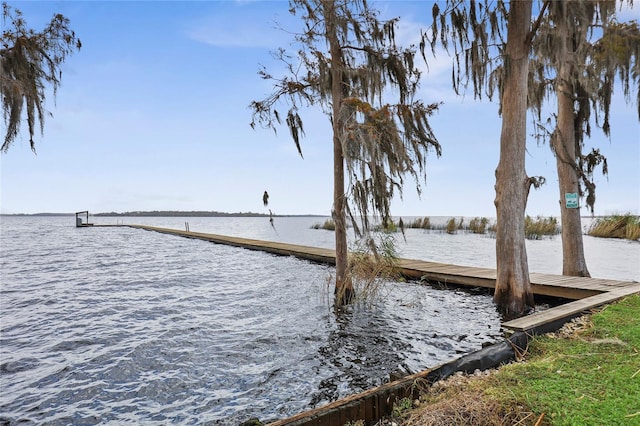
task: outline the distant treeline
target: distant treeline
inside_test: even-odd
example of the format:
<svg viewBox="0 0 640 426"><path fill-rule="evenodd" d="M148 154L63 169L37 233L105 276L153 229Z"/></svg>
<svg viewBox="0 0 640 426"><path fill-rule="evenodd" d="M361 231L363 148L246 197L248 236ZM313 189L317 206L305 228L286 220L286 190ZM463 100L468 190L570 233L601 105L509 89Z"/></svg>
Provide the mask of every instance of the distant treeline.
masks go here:
<svg viewBox="0 0 640 426"><path fill-rule="evenodd" d="M90 216L99 217L118 217L122 216L133 217L270 217L269 214L249 212L238 212L232 213L213 211L134 211L121 213L115 212L90 213ZM28 213L6 214L0 214L0 216L74 216L74 213L50 213L45 212L41 213ZM323 217L323 215L310 214L288 215L279 215L273 214L273 217Z"/></svg>
<svg viewBox="0 0 640 426"><path fill-rule="evenodd" d="M242 212L230 213L214 211L135 211L131 212L125 212L121 213L113 212L92 214L92 216L110 216L147 217L268 217L268 214L249 212Z"/></svg>
<svg viewBox="0 0 640 426"><path fill-rule="evenodd" d="M74 216L74 213L50 213L44 212L42 213L27 213L5 214L0 214L0 216L18 216L22 217L39 216Z"/></svg>

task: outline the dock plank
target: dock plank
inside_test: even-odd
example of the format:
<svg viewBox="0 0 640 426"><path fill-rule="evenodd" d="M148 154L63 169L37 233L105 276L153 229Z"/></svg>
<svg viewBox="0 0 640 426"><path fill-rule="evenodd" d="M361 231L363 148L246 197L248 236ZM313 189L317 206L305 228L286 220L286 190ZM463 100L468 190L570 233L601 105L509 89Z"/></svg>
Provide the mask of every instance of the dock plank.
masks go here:
<svg viewBox="0 0 640 426"><path fill-rule="evenodd" d="M613 302L631 294L640 293L640 285L612 290L593 296L573 301L547 310L534 313L514 320L508 321L502 324L503 327L516 331L527 331L558 320L562 318L567 318L602 305Z"/></svg>

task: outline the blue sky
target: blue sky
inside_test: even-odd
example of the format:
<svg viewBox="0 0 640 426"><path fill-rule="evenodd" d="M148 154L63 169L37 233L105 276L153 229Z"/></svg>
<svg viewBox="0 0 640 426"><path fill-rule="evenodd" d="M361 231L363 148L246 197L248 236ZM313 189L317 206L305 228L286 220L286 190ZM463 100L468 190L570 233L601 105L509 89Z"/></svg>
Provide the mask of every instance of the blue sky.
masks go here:
<svg viewBox="0 0 640 426"><path fill-rule="evenodd" d="M40 30L56 12L67 16L84 47L64 63L62 82L55 104L49 93L47 108L54 115L46 120L44 136L36 137L37 155L32 153L24 130L7 154L0 155L1 178L0 211L6 213L69 212L87 210L93 212L151 210L211 210L231 212L266 212L261 200L264 189L271 193L270 206L276 214L330 214L332 199L332 152L329 122L319 111L302 111L307 137L301 142L305 159L300 159L285 127L278 132L251 127L250 101L263 99L271 87L256 74L261 64L277 75L279 68L269 52L287 46L293 37L275 26L296 30L301 21L289 15L286 1L116 2L8 2L22 11L30 27ZM419 96L425 103L445 102L430 122L443 148L442 157L430 156L427 167L427 181L419 198L409 181L403 199L393 200L393 214L407 216L495 216L494 189L501 123L495 103L474 101L471 95L457 98L450 87L451 59L443 54L430 61L429 73L423 74ZM610 140L595 130L586 145L599 147L609 160L609 177L597 176L596 215L630 211L640 213L640 130L635 105L627 105L619 89L613 103ZM527 214L560 215L555 159L549 149L531 138L528 143L527 174L547 177L547 185L529 195ZM400 16L399 43L417 43L421 29L429 26L432 2L417 1L372 2L384 18ZM619 20L640 19L640 4L623 11Z"/></svg>

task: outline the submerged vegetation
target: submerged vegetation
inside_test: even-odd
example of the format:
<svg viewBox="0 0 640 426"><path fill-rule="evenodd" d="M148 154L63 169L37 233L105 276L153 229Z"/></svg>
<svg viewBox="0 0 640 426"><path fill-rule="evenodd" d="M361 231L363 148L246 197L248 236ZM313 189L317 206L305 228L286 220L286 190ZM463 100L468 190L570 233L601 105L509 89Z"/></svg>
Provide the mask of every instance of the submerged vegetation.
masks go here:
<svg viewBox="0 0 640 426"><path fill-rule="evenodd" d="M421 229L431 229L431 224L430 219L429 217L426 217L422 218L417 218L412 222L409 223L408 228Z"/></svg>
<svg viewBox="0 0 640 426"><path fill-rule="evenodd" d="M567 425L589 424L624 425L637 424L640 414L638 403L640 396L640 383L637 359L640 348L640 319L637 314L640 309L640 295L635 295L604 308L594 315L578 318L555 333L534 338L524 354L522 361L503 366L497 371L471 376L457 375L424 391L417 409L403 412L400 426L417 425L468 425L538 424Z"/></svg>
<svg viewBox="0 0 640 426"><path fill-rule="evenodd" d="M547 218L540 216L533 218L526 216L524 225L525 229L525 238L531 240L538 240L545 236L553 236L559 234L561 231L556 217L549 217ZM483 234L487 232L492 235L495 235L497 228L497 223L490 224L488 219L483 217L484 218L475 218L469 223L468 230L474 233Z"/></svg>
<svg viewBox="0 0 640 426"><path fill-rule="evenodd" d="M613 238L636 240L640 240L640 217L629 213L621 215L614 215L596 219L589 228L587 234L594 237Z"/></svg>
<svg viewBox="0 0 640 426"><path fill-rule="evenodd" d="M456 233L457 228L457 224L455 218L450 218L447 222L445 226L445 229L448 234L452 234Z"/></svg>
<svg viewBox="0 0 640 426"><path fill-rule="evenodd" d="M397 232L401 229L400 228L398 224L392 220L389 220L384 223L377 225L374 226L373 229L374 232L381 232L392 233Z"/></svg>
<svg viewBox="0 0 640 426"><path fill-rule="evenodd" d="M489 223L489 220L485 217L480 218L476 217L469 222L469 227L468 227L471 232L477 234L482 234L486 233L487 227Z"/></svg>
<svg viewBox="0 0 640 426"><path fill-rule="evenodd" d="M390 280L401 280L401 275L398 266L398 255L396 249L395 238L393 234L386 232L378 234L375 238L371 237L361 239L350 249L348 268L348 272L353 284L356 302L369 303L378 299L384 282Z"/></svg>

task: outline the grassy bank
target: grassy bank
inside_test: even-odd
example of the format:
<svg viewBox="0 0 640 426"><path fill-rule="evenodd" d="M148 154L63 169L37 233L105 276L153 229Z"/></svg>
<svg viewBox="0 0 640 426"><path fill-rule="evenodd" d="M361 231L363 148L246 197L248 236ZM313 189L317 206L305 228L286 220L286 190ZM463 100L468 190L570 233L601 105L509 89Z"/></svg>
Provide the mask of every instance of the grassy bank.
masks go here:
<svg viewBox="0 0 640 426"><path fill-rule="evenodd" d="M524 360L504 366L490 373L467 376L457 375L442 383L437 383L424 393L416 408L398 412L400 425L509 425L513 424L542 425L639 425L640 419L640 295L636 295L604 308L594 315L582 317L566 325L559 332L535 338L524 355Z"/></svg>

